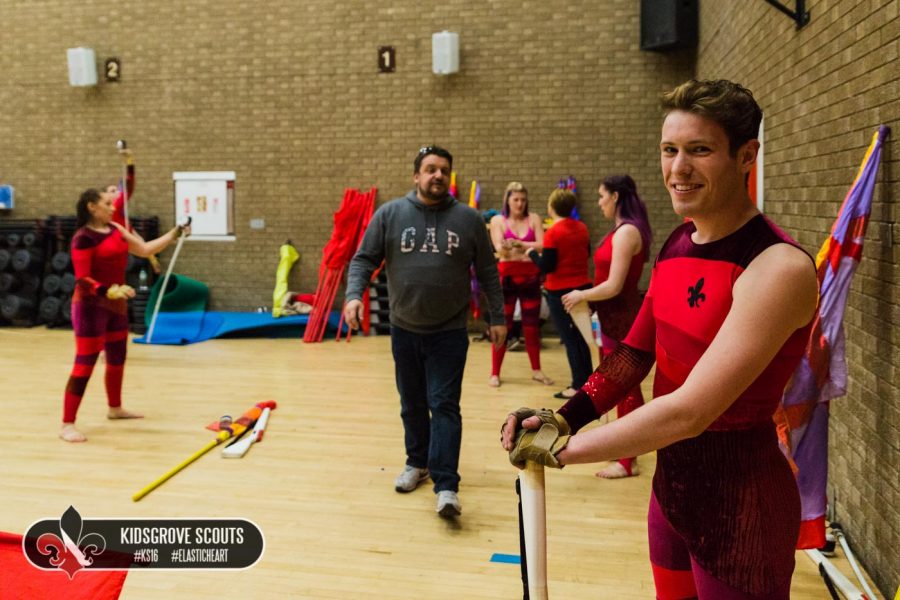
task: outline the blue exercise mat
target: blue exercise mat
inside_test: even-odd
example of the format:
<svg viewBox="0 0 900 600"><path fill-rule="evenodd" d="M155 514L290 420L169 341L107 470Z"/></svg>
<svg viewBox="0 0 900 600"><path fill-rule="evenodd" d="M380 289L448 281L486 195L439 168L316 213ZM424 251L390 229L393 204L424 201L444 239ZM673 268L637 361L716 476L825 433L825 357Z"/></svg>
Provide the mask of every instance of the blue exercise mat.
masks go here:
<svg viewBox="0 0 900 600"><path fill-rule="evenodd" d="M184 345L222 337L302 337L309 315L284 316L277 318L272 317L270 313L256 313L195 311L187 312L158 313L151 343L155 345ZM329 316L326 330L334 334L340 322L340 312L332 311ZM148 344L145 335L139 338L133 338L134 343ZM341 329L346 333L346 326Z"/></svg>

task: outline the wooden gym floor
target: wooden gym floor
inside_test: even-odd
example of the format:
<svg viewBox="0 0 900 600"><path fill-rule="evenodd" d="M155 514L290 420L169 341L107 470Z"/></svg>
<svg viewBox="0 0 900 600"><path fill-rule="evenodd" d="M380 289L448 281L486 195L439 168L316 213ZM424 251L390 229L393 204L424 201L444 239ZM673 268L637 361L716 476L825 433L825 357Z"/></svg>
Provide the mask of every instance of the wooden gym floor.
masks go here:
<svg viewBox="0 0 900 600"><path fill-rule="evenodd" d="M350 343L305 344L295 339L213 340L185 347L129 345L123 405L146 415L143 420L111 421L105 419L102 364L98 364L81 407L77 424L90 440L84 444L66 444L57 438L63 391L75 351L71 330L0 329L0 408L7 426L0 439L1 531L23 533L34 520L58 518L70 504L85 518L190 517L232 517L252 520L262 528L266 542L265 556L254 567L243 571L134 571L127 576L122 598L197 599L227 591L228 597L267 598L513 599L522 597L519 566L491 561L492 554L519 554L514 471L498 443L499 424L508 412L522 405L556 407L561 403L550 396L566 383L565 354L555 339L545 340L542 361L545 372L559 382L550 388L531 381L525 352L507 353L501 389L487 387L491 356L486 341L471 344L462 400L464 431L460 470L463 516L451 523L436 516L430 482L410 494L396 494L392 482L406 460L388 337L356 338ZM606 482L593 477L595 466L578 465L547 473L548 565L550 596L559 599L646 599L655 596L647 554L645 515L655 456L640 458L641 476ZM223 460L215 449L136 504L130 496L205 445L214 436L203 427L223 414L239 415L258 401L277 400L266 437L241 460ZM792 597L797 600L830 598L811 560L798 552Z"/></svg>

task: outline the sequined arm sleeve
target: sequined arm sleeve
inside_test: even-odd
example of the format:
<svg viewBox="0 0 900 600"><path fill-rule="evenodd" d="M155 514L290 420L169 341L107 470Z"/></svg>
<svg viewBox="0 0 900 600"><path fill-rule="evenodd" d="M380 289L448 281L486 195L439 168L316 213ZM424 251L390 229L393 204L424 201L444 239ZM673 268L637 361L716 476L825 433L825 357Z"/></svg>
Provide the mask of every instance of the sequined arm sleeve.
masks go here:
<svg viewBox="0 0 900 600"><path fill-rule="evenodd" d="M599 367L590 377L584 386L557 411L565 418L574 433L588 423L598 418L614 407L625 397L626 393L641 382L649 372L654 362L653 352L640 351L622 343L609 357L605 358Z"/></svg>
<svg viewBox="0 0 900 600"><path fill-rule="evenodd" d="M655 326L652 315L652 282L651 288L629 333L612 354L602 360L600 365L581 389L558 411L565 419L574 433L588 423L598 418L618 404L633 387L640 384L649 372L655 360L653 349L653 342L655 338Z"/></svg>

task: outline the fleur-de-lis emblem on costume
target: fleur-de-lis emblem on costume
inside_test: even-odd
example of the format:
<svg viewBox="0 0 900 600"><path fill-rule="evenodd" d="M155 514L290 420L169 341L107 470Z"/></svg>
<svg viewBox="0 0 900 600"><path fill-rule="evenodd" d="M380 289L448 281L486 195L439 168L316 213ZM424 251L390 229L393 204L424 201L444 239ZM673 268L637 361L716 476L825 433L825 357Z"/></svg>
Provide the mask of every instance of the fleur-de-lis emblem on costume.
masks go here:
<svg viewBox="0 0 900 600"><path fill-rule="evenodd" d="M688 303L691 308L699 307L701 301L705 301L706 297L704 293L701 292L704 284L704 278L701 277L694 286L689 286L688 291Z"/></svg>
<svg viewBox="0 0 900 600"><path fill-rule="evenodd" d="M60 536L50 533L42 534L37 541L37 549L42 555L50 556L50 564L66 572L70 579L81 569L93 565L93 557L102 554L106 548L106 540L99 533L92 533L82 536L83 521L80 515L71 505L64 513L60 520Z"/></svg>

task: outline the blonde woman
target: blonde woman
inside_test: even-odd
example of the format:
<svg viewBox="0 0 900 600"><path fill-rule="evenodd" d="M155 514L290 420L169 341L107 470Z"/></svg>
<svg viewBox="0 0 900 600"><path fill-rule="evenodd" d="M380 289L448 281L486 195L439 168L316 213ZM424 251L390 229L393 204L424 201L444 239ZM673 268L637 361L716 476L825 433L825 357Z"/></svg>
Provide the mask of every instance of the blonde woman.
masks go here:
<svg viewBox="0 0 900 600"><path fill-rule="evenodd" d="M552 385L553 381L542 372L540 362L540 344L541 274L539 268L524 254L528 249L543 247L543 231L540 217L528 211L528 191L521 182L511 182L505 190L502 214L494 216L490 223L491 240L500 258L498 265L504 299L504 312L508 331L512 328L516 303L520 303L522 329L524 334L526 351L532 368L532 379L545 385ZM506 344L492 347L492 369L488 385L500 387L500 371L507 348Z"/></svg>

